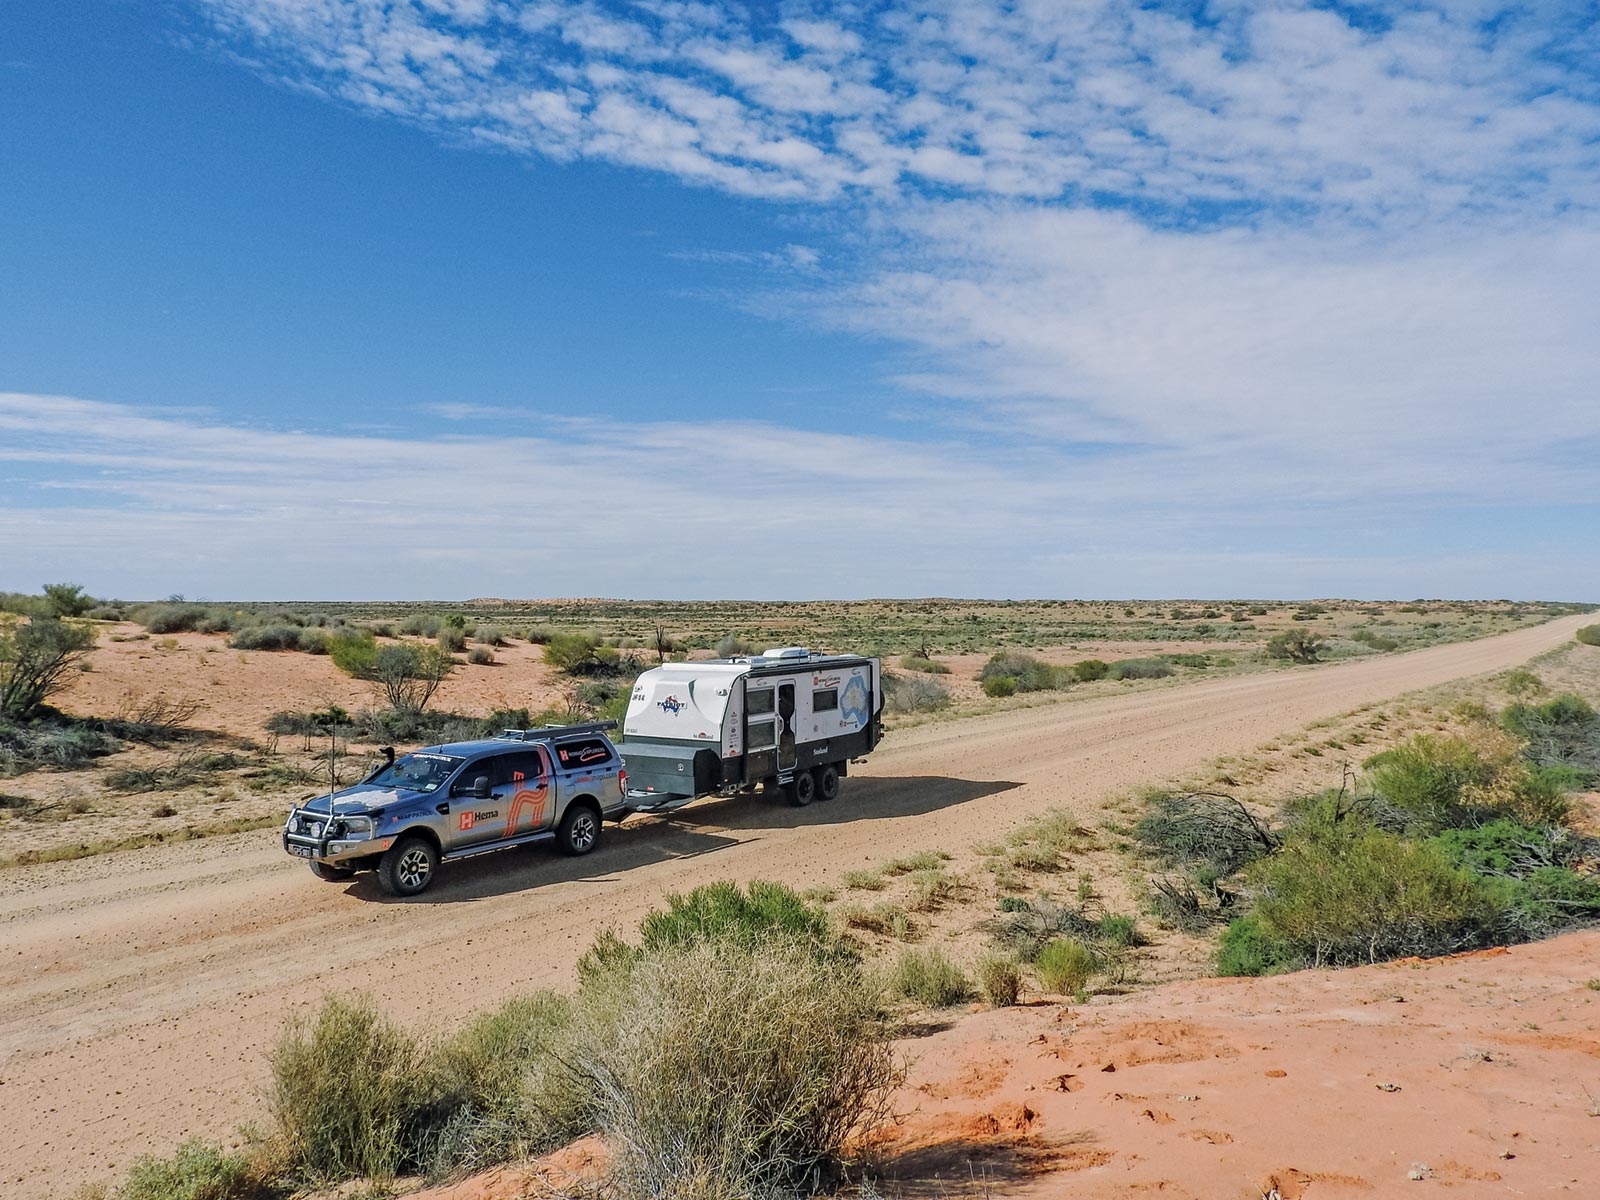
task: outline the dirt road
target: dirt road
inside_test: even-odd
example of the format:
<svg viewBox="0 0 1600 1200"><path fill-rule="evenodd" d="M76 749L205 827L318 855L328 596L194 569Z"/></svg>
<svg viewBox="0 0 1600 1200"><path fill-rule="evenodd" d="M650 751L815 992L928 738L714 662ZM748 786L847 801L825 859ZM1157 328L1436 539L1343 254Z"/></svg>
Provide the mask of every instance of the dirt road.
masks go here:
<svg viewBox="0 0 1600 1200"><path fill-rule="evenodd" d="M1337 665L1241 677L914 729L897 736L852 776L840 801L796 811L749 798L698 806L678 819L633 818L587 860L561 860L544 850L515 851L447 868L429 894L406 903L382 897L369 877L350 885L323 884L281 853L270 831L0 873L0 1129L0 1197L62 1195L84 1179L107 1178L134 1156L198 1134L221 1138L262 1111L263 1051L287 1013L312 1005L327 990L364 989L402 1020L450 1022L519 988L564 982L598 925L629 926L663 895L718 878L774 877L805 887L905 850L983 841L1048 805L1079 806L1091 821L1098 800L1125 788L1172 777L1219 754L1244 752L1307 723L1418 688L1516 665L1567 640L1589 618L1575 617L1481 641Z"/></svg>

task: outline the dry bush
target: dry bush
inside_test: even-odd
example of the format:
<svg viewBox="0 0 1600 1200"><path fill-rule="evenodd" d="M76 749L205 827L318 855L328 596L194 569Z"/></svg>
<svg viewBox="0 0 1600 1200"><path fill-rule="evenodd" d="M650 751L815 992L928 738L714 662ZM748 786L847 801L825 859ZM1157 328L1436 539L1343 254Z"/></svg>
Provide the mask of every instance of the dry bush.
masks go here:
<svg viewBox="0 0 1600 1200"><path fill-rule="evenodd" d="M984 956L977 965L976 974L979 991L987 1003L994 1007L1007 1007L1017 1004L1022 992L1022 975L1016 960L1008 955L991 953Z"/></svg>
<svg viewBox="0 0 1600 1200"><path fill-rule="evenodd" d="M887 972L887 986L892 992L930 1008L943 1008L959 1003L972 995L972 985L963 972L936 947L903 949Z"/></svg>
<svg viewBox="0 0 1600 1200"><path fill-rule="evenodd" d="M623 1200L725 1200L817 1190L834 1182L848 1144L888 1122L890 1096L902 1078L881 1013L881 997L855 969L824 967L810 946L780 939L758 946L707 942L655 952L587 987L573 1058L592 1095L597 1125L615 1144L610 1190Z"/></svg>

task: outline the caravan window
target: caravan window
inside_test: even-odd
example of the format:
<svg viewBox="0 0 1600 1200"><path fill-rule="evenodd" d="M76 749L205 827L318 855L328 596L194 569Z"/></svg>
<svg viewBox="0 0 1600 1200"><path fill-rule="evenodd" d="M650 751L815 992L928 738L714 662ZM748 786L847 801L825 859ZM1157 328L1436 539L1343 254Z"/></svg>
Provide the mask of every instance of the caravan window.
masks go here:
<svg viewBox="0 0 1600 1200"><path fill-rule="evenodd" d="M771 721L748 726L747 735L747 750L752 752L771 748L775 743L775 725Z"/></svg>
<svg viewBox="0 0 1600 1200"><path fill-rule="evenodd" d="M774 710L774 691L770 688L759 690L748 690L747 695L747 714L753 717L771 714Z"/></svg>
<svg viewBox="0 0 1600 1200"><path fill-rule="evenodd" d="M838 707L838 688L831 688L814 691L812 705L813 712L836 711Z"/></svg>

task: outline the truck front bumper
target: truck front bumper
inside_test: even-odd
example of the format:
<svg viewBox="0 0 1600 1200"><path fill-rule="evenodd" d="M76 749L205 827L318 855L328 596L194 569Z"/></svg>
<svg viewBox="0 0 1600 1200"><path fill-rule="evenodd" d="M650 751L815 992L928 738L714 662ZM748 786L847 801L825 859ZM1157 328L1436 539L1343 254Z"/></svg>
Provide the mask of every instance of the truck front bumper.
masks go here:
<svg viewBox="0 0 1600 1200"><path fill-rule="evenodd" d="M281 834L284 851L295 857L322 862L345 863L382 853L392 845L393 838L374 838L369 831L344 829L338 817L331 822L325 815L295 809L291 813Z"/></svg>

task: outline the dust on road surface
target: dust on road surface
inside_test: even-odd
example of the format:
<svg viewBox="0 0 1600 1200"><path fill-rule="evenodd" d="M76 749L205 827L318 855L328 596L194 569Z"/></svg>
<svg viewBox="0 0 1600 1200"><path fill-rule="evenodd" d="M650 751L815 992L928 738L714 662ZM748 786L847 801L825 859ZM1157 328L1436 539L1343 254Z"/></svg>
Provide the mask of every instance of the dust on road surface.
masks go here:
<svg viewBox="0 0 1600 1200"><path fill-rule="evenodd" d="M1235 678L921 727L896 735L851 775L839 800L797 811L753 797L697 805L674 819L638 817L615 829L594 856L567 861L539 848L513 850L445 868L429 893L405 902L382 897L369 875L345 886L322 883L280 850L273 830L7 871L0 878L0 1095L0 1196L62 1195L84 1180L109 1178L141 1152L166 1151L188 1135L228 1139L239 1123L263 1115L264 1053L288 1013L309 1009L327 990L365 990L401 1021L447 1026L519 989L567 983L575 960L601 925L629 928L665 895L720 878L772 878L804 888L897 853L991 839L1048 805L1067 806L1095 822L1099 801L1126 788L1167 780L1222 754L1247 752L1273 737L1365 704L1455 679L1509 668L1564 642L1589 618L1580 615L1481 641L1335 665Z"/></svg>

